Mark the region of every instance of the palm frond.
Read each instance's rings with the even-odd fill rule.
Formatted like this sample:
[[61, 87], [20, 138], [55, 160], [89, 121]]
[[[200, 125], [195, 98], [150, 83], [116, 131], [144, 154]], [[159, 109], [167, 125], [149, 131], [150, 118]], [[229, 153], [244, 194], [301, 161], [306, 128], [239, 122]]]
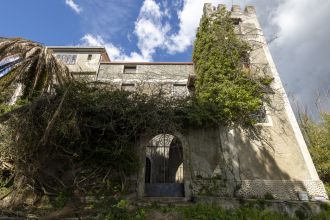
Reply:
[[7, 89], [9, 87], [16, 83], [20, 83], [23, 85], [22, 98], [31, 99], [35, 97], [49, 92], [54, 84], [61, 86], [72, 79], [68, 69], [63, 63], [55, 58], [50, 50], [46, 47], [39, 43], [21, 38], [0, 38], [0, 93]]

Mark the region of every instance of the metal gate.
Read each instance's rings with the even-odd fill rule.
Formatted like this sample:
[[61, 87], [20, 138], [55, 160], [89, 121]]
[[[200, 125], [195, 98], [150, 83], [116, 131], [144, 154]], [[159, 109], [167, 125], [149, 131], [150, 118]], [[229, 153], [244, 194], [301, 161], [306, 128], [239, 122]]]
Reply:
[[161, 134], [156, 136], [151, 140], [146, 148], [145, 185], [145, 195], [151, 197], [184, 197], [183, 172], [183, 153], [182, 146], [180, 142], [177, 138], [172, 135], [168, 134]]

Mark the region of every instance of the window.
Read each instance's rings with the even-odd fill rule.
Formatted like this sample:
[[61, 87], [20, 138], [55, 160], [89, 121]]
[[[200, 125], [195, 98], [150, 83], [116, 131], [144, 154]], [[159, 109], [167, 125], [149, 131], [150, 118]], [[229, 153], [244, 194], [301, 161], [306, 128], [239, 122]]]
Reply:
[[126, 66], [125, 64], [124, 69], [124, 74], [135, 74], [136, 73], [136, 69], [137, 69], [135, 65], [131, 66], [133, 65]]
[[172, 93], [174, 97], [185, 97], [187, 94], [187, 89], [186, 84], [174, 84], [173, 87], [173, 93]]
[[89, 54], [87, 59], [88, 61], [92, 60], [92, 54]]
[[67, 54], [60, 54], [56, 55], [56, 58], [60, 60], [65, 64], [70, 65], [74, 65], [76, 63], [77, 55]]
[[272, 121], [270, 115], [268, 113], [265, 105], [262, 105], [258, 111], [256, 113], [252, 114], [253, 119], [254, 119], [258, 126], [259, 125], [268, 126], [272, 126]]
[[233, 18], [231, 19], [234, 26], [235, 25], [239, 25], [241, 23], [242, 19], [240, 18]]
[[121, 86], [121, 90], [133, 92], [135, 91], [135, 85], [132, 83], [123, 83]]
[[232, 19], [232, 23], [234, 27], [234, 33], [237, 34], [241, 34], [240, 25], [240, 24], [242, 20], [239, 18], [232, 18], [231, 21]]

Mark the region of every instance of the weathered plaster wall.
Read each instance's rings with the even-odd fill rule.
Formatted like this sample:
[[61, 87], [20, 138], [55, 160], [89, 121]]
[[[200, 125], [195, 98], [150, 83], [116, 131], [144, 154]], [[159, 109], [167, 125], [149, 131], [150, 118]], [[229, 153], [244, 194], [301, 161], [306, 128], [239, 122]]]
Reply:
[[[76, 79], [82, 79], [86, 80], [93, 81], [96, 79], [96, 74], [98, 71], [99, 66], [101, 57], [101, 53], [91, 52], [76, 52], [78, 51], [69, 52], [67, 51], [63, 52], [57, 51], [59, 52], [54, 52], [55, 56], [57, 54], [62, 54], [77, 55], [76, 61], [75, 64], [69, 65], [67, 65], [67, 66]], [[93, 55], [92, 56], [91, 60], [87, 60], [89, 55]]]
[[224, 196], [230, 194], [226, 187], [226, 183], [227, 175], [225, 167], [222, 147], [220, 133], [218, 128], [200, 128], [198, 129], [190, 129], [185, 133], [188, 147], [188, 155], [190, 158], [188, 166], [189, 177], [191, 178], [191, 192], [193, 196], [200, 195]]
[[[173, 92], [173, 85], [178, 84], [186, 85], [188, 80], [189, 75], [193, 74], [193, 64], [176, 64], [172, 63], [166, 64], [158, 64], [138, 63], [134, 64], [116, 63], [102, 63], [97, 76], [97, 80], [104, 83], [111, 83], [116, 85], [119, 87], [125, 84], [134, 84], [135, 90], [147, 93], [151, 93], [155, 92], [157, 93], [160, 89], [167, 94], [171, 95]], [[124, 73], [124, 65], [136, 66], [136, 73]], [[188, 95], [188, 88], [186, 87], [185, 95]]]

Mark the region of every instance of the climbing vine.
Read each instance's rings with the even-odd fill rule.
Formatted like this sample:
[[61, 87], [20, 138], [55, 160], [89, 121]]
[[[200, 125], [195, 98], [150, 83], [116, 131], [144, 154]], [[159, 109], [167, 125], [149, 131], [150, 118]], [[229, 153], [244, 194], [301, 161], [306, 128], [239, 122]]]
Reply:
[[249, 67], [250, 63], [249, 59], [249, 55], [252, 49], [248, 42], [243, 41], [235, 34], [234, 27], [234, 20], [230, 17], [230, 13], [224, 9], [214, 13], [210, 16], [203, 16], [197, 35], [194, 46], [193, 57], [193, 61], [195, 65], [196, 79], [195, 85], [196, 87], [196, 97], [199, 103], [206, 105], [213, 105], [217, 110], [216, 114], [218, 119], [224, 123], [229, 123], [234, 122], [241, 125], [252, 125], [256, 122], [253, 116], [261, 108], [272, 79], [268, 77], [258, 77], [252, 74]]

